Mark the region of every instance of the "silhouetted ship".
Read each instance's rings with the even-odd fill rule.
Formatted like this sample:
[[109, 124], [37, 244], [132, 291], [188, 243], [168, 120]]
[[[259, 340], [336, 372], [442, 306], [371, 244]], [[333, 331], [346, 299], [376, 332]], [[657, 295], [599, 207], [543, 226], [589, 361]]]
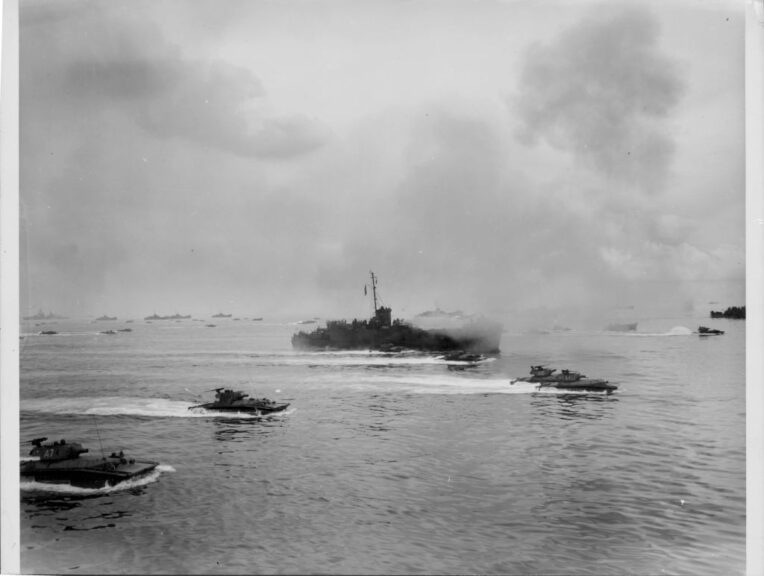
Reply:
[[324, 327], [320, 327], [311, 332], [300, 331], [292, 336], [292, 346], [299, 349], [373, 350], [396, 351], [405, 349], [432, 352], [460, 351], [483, 354], [495, 354], [499, 352], [502, 327], [499, 323], [483, 319], [471, 319], [458, 326], [439, 329], [425, 329], [417, 327], [400, 319], [392, 319], [391, 307], [378, 306], [377, 289], [377, 277], [371, 271], [374, 316], [367, 320], [329, 320]]
[[175, 314], [171, 316], [160, 316], [155, 313], [153, 315], [145, 317], [144, 319], [149, 321], [154, 320], [174, 320], [191, 319], [191, 315], [185, 315]]
[[710, 311], [710, 317], [713, 318], [746, 319], [746, 306], [739, 307], [737, 306], [733, 306], [728, 308], [724, 311]]
[[123, 453], [113, 453], [108, 457], [89, 456], [83, 457], [79, 456], [90, 451], [78, 443], [68, 443], [64, 440], [43, 444], [47, 438], [37, 438], [31, 442], [34, 446], [29, 455], [38, 457], [38, 460], [21, 462], [20, 469], [21, 477], [33, 479], [38, 482], [56, 484], [69, 484], [74, 486], [98, 488], [117, 484], [126, 480], [143, 476], [154, 470], [159, 462], [141, 461], [125, 457]]
[[107, 315], [103, 315], [95, 319], [97, 321], [116, 321], [117, 319], [117, 317], [111, 317]]
[[610, 384], [608, 381], [600, 379], [590, 379], [579, 373], [565, 369], [555, 375], [556, 369], [551, 369], [540, 365], [538, 366], [531, 366], [531, 375], [517, 379], [517, 381], [534, 383], [539, 385], [539, 388], [554, 388], [573, 391], [604, 391], [610, 393], [618, 387]]
[[211, 316], [214, 318], [231, 318], [232, 316], [232, 314], [225, 314], [221, 312]]
[[44, 313], [41, 308], [35, 315], [22, 317], [25, 320], [45, 320], [62, 319], [66, 319], [66, 317], [54, 314], [53, 312]]

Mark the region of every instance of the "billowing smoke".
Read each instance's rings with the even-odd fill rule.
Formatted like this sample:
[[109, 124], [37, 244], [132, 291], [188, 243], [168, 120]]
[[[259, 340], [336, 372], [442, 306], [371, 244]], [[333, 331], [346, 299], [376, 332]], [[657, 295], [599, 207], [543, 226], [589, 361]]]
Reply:
[[569, 153], [577, 160], [597, 171], [617, 185], [632, 185], [644, 192], [655, 192], [665, 185], [675, 147], [665, 123], [678, 103], [684, 88], [678, 65], [660, 50], [658, 24], [648, 11], [636, 8], [599, 12], [566, 31], [552, 44], [531, 46], [520, 81], [521, 90], [512, 103], [521, 120], [521, 139], [530, 145], [542, 140], [554, 148]]

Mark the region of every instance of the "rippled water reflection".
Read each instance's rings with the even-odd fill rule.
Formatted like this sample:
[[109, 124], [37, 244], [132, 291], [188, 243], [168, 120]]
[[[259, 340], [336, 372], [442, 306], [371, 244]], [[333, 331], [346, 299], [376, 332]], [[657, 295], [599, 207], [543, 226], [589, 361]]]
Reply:
[[[155, 477], [124, 490], [44, 493], [26, 484], [22, 493], [22, 569], [27, 572], [122, 573], [514, 573], [523, 574], [742, 573], [744, 564], [745, 474], [743, 324], [729, 323], [724, 340], [660, 334], [632, 337], [591, 333], [504, 337], [502, 358], [475, 368], [451, 367], [434, 357], [295, 353], [288, 346], [292, 326], [230, 324], [211, 332], [191, 323], [164, 326], [133, 324], [131, 334], [99, 338], [74, 322], [60, 339], [28, 335], [22, 352], [21, 439], [46, 435], [78, 439], [96, 450], [99, 435], [107, 452], [115, 448], [163, 463]], [[605, 377], [621, 386], [614, 395], [541, 393], [508, 382], [540, 361], [578, 368], [593, 377]], [[224, 384], [292, 403], [287, 413], [266, 418], [224, 417], [187, 410], [202, 392]]]

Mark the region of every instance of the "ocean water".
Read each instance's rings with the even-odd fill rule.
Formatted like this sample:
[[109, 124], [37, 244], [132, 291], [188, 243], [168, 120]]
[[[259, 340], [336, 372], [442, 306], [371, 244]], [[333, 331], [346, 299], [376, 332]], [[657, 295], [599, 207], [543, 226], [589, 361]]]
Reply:
[[[222, 573], [271, 573], [732, 574], [745, 573], [745, 324], [733, 321], [686, 317], [642, 319], [637, 333], [567, 331], [542, 334], [503, 333], [501, 356], [471, 367], [427, 355], [356, 352], [302, 352], [291, 349], [292, 322], [238, 320], [100, 322], [67, 320], [22, 326], [19, 455], [28, 455], [30, 439], [42, 436], [83, 442], [94, 453], [122, 450], [131, 457], [161, 462], [153, 475], [116, 488], [96, 490], [21, 482], [21, 568], [26, 573]], [[540, 391], [528, 383], [509, 384], [538, 362], [570, 368], [619, 385], [613, 395]], [[222, 416], [188, 408], [222, 385], [291, 404], [288, 411], [260, 419], [241, 414]], [[702, 338], [691, 333], [699, 324], [726, 329], [725, 336]], [[100, 331], [121, 328], [133, 330], [108, 336]], [[40, 330], [57, 330], [57, 335], [38, 335]]]

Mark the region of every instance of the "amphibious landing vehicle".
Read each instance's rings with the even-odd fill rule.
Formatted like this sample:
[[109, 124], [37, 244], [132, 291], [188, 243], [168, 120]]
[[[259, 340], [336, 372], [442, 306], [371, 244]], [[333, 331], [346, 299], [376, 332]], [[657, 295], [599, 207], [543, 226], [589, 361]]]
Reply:
[[565, 369], [555, 375], [556, 370], [542, 366], [531, 366], [531, 375], [517, 379], [516, 381], [534, 383], [539, 385], [539, 389], [546, 388], [554, 388], [575, 391], [604, 391], [609, 393], [617, 389], [617, 386], [608, 383], [608, 381], [600, 379], [590, 379], [579, 373]]
[[723, 335], [725, 332], [721, 330], [716, 329], [712, 329], [704, 326], [699, 326], [697, 333], [701, 336]]
[[206, 410], [236, 412], [254, 412], [265, 414], [282, 411], [288, 407], [290, 403], [280, 403], [264, 398], [248, 398], [248, 394], [238, 391], [221, 388], [214, 389], [216, 394], [215, 401], [199, 405], [188, 407], [191, 409], [202, 408]]
[[90, 451], [79, 443], [67, 443], [64, 439], [44, 444], [46, 437], [31, 440], [33, 447], [29, 454], [39, 459], [22, 462], [20, 467], [21, 477], [44, 483], [55, 484], [68, 484], [79, 487], [96, 488], [115, 485], [127, 480], [143, 476], [151, 472], [158, 466], [158, 462], [140, 461], [125, 457], [121, 450], [119, 454], [113, 453], [108, 457], [80, 456]]

